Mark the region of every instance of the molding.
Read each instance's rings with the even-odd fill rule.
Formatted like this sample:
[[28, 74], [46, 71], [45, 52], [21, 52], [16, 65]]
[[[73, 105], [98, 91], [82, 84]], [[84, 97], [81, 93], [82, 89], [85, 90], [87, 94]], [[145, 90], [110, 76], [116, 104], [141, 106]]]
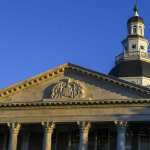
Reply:
[[100, 105], [104, 106], [103, 105], [107, 106], [105, 105], [124, 105], [129, 104], [127, 105], [137, 104], [141, 105], [146, 104], [150, 104], [150, 99], [121, 99], [123, 100], [119, 99], [117, 100], [109, 99], [111, 100], [105, 99], [107, 100], [83, 100], [67, 101], [52, 101], [54, 100], [49, 101], [45, 101], [31, 102], [14, 103], [0, 103], [0, 108], [28, 108], [41, 107], [45, 107], [49, 106], [47, 107], [60, 106], [88, 106], [92, 105], [96, 106]]

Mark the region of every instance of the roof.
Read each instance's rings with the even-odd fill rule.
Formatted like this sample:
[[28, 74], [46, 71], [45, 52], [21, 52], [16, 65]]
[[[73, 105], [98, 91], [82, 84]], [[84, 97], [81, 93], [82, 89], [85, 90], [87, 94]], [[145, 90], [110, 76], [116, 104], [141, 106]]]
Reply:
[[85, 76], [91, 77], [94, 78], [98, 80], [102, 80], [118, 86], [135, 91], [135, 92], [139, 93], [145, 97], [149, 97], [150, 99], [150, 91], [148, 88], [131, 83], [117, 78], [112, 76], [103, 74], [89, 69], [84, 68], [80, 66], [71, 63], [68, 63], [61, 65], [53, 69], [51, 69], [45, 72], [33, 77], [10, 86], [4, 89], [1, 89], [0, 92], [0, 98], [4, 98], [8, 96], [10, 96], [18, 92], [33, 86], [36, 85], [40, 84], [40, 83], [48, 80], [58, 76], [64, 74], [64, 75], [69, 72], [73, 72], [81, 74]]
[[132, 16], [134, 17], [129, 18], [128, 23], [129, 24], [136, 22], [139, 22], [144, 24], [144, 19], [142, 17], [136, 16]]
[[143, 61], [137, 60], [134, 60], [130, 61], [122, 61], [118, 64], [111, 70], [109, 74], [117, 77], [141, 77], [145, 76], [143, 77], [149, 77], [150, 79], [150, 63]]

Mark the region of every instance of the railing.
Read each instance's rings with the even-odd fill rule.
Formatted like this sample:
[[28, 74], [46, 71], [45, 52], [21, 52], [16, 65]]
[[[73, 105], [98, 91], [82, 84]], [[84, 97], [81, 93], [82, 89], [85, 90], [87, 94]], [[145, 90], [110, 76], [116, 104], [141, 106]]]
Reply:
[[150, 54], [146, 52], [142, 52], [137, 51], [133, 52], [128, 52], [122, 53], [117, 56], [116, 57], [115, 61], [116, 59], [116, 63], [124, 60], [133, 60], [142, 59], [146, 59], [150, 61]]

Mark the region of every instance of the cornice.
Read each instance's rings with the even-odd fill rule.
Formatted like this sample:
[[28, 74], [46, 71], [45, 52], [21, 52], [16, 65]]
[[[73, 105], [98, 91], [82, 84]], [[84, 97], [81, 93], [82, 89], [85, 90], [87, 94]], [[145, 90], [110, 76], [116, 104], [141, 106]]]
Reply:
[[112, 105], [128, 105], [137, 104], [141, 105], [146, 104], [150, 104], [150, 99], [121, 99], [115, 100], [111, 99], [109, 99], [104, 100], [81, 100], [69, 101], [71, 100], [65, 101], [59, 101], [61, 100], [56, 101], [52, 100], [33, 102], [24, 102], [20, 103], [22, 102], [16, 103], [0, 103], [0, 108], [25, 108], [36, 107], [59, 106], [89, 106], [93, 105], [96, 106], [103, 105], [107, 106]]
[[67, 63], [62, 65], [61, 65], [54, 69], [51, 69], [46, 72], [40, 74], [36, 76], [23, 81], [15, 84], [4, 89], [0, 90], [0, 99], [10, 96], [17, 93], [18, 92], [33, 86], [36, 85], [37, 85], [50, 79], [52, 79], [59, 76], [59, 75], [63, 75], [67, 72], [74, 72], [90, 77], [94, 78], [98, 80], [103, 80], [119, 86], [122, 87], [130, 89], [135, 91], [145, 96], [146, 97], [150, 97], [150, 90], [147, 88], [137, 85], [133, 84], [117, 78], [107, 75], [94, 71], [69, 63]]
[[64, 74], [64, 70], [67, 66], [67, 64], [62, 64], [64, 65], [61, 65], [54, 69], [51, 69], [47, 71], [36, 76], [30, 78], [26, 80], [19, 82], [8, 87], [4, 89], [1, 89], [0, 91], [0, 99], [11, 95], [23, 90], [33, 86], [41, 83], [49, 79], [51, 79], [59, 75]]

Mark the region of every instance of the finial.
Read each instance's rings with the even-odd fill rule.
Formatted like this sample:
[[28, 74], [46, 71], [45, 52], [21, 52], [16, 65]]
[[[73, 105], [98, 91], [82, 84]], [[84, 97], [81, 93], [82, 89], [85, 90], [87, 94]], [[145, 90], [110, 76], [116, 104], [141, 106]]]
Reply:
[[139, 16], [138, 9], [138, 1], [137, 0], [135, 1], [134, 12], [134, 16]]

